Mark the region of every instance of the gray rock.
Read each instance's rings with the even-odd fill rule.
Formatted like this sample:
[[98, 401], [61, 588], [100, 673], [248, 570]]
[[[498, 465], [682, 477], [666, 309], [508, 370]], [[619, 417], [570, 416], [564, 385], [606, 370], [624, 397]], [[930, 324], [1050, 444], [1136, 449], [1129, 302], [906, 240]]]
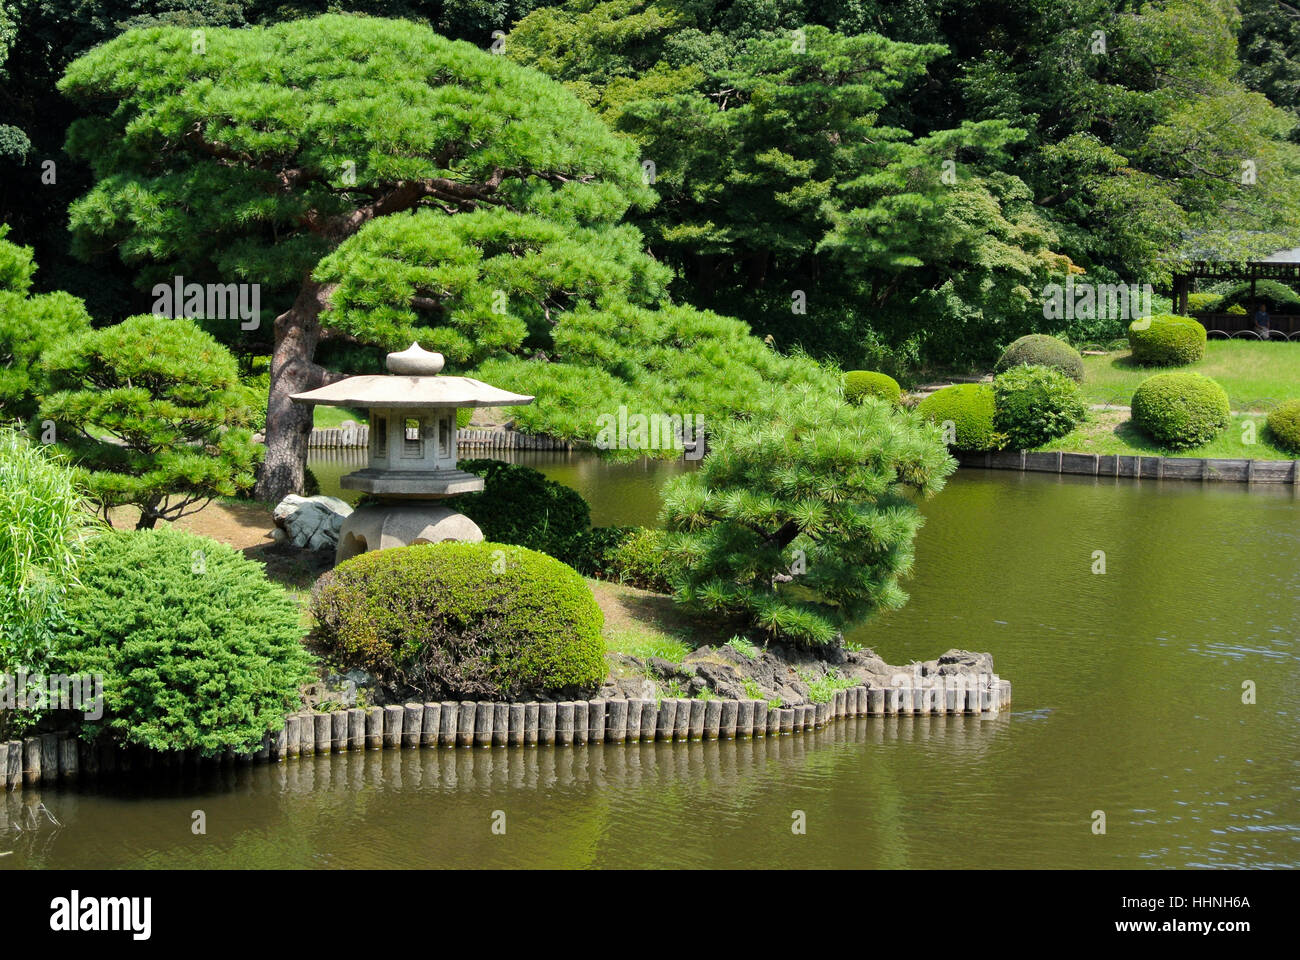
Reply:
[[285, 497], [274, 509], [273, 518], [277, 529], [283, 530], [288, 541], [297, 547], [315, 550], [336, 547], [339, 539], [339, 530], [345, 518], [352, 514], [352, 508], [342, 500], [325, 496], [303, 497], [291, 494]]
[[937, 662], [937, 671], [939, 675], [949, 676], [966, 674], [971, 675], [986, 674], [991, 675], [993, 671], [993, 660], [990, 653], [978, 653], [957, 649], [952, 649], [941, 655]]

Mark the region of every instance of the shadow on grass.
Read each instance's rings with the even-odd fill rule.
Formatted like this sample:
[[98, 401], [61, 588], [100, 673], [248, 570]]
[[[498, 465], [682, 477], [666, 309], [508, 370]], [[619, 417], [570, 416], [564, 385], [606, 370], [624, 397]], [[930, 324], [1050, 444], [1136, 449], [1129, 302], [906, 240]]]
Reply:
[[1175, 456], [1180, 455], [1163, 447], [1134, 424], [1132, 420], [1125, 420], [1116, 426], [1111, 432], [1116, 438], [1138, 453], [1145, 455]]

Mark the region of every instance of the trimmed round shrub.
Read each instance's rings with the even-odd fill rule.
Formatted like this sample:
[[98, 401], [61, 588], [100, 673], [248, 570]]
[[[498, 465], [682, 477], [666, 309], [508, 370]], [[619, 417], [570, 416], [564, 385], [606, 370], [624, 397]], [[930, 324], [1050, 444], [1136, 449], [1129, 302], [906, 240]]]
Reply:
[[525, 547], [542, 552], [570, 564], [579, 565], [582, 554], [581, 536], [590, 528], [590, 507], [582, 496], [570, 488], [547, 478], [539, 471], [523, 466], [492, 459], [471, 459], [458, 462], [459, 469], [484, 477], [485, 489], [479, 493], [457, 495], [444, 501], [444, 505], [467, 516], [479, 526], [486, 540]]
[[1292, 453], [1300, 454], [1300, 399], [1284, 402], [1268, 414], [1267, 424], [1278, 446]]
[[960, 451], [984, 451], [999, 448], [1002, 439], [997, 436], [994, 423], [995, 409], [994, 392], [991, 383], [973, 383], [948, 386], [927, 397], [918, 405], [917, 410], [921, 415], [942, 427], [950, 422], [953, 431], [950, 446]]
[[994, 367], [995, 373], [1000, 373], [1022, 365], [1031, 365], [1047, 367], [1058, 371], [1076, 382], [1082, 382], [1084, 375], [1083, 359], [1080, 353], [1068, 344], [1054, 337], [1042, 334], [1032, 334], [1020, 338], [1007, 347]]
[[851, 402], [860, 402], [865, 396], [873, 396], [893, 404], [899, 404], [901, 396], [901, 388], [897, 381], [887, 374], [871, 371], [850, 371], [844, 374], [844, 389], [845, 399]]
[[343, 668], [364, 667], [394, 693], [427, 699], [454, 698], [516, 699], [528, 695], [594, 691], [607, 675], [602, 635], [603, 615], [589, 587], [576, 571], [550, 556], [525, 548], [495, 543], [445, 542], [367, 552], [345, 562], [319, 580], [312, 599], [316, 639]]
[[262, 566], [232, 548], [204, 537], [171, 529], [108, 533], [92, 540], [79, 571], [80, 586], [68, 592], [66, 610], [71, 625], [56, 647], [63, 672], [104, 675], [105, 714], [101, 721], [82, 723], [91, 736], [105, 730], [119, 740], [161, 750], [199, 749], [209, 755], [230, 746], [241, 750], [259, 742], [266, 733], [282, 726], [288, 713], [298, 708], [300, 686], [311, 679], [312, 659], [300, 642], [304, 635], [299, 608], [281, 587], [266, 580]]
[[1079, 385], [1067, 375], [1050, 367], [1021, 365], [1000, 374], [994, 380], [995, 409], [994, 426], [998, 433], [1005, 435], [1008, 445], [1015, 449], [1032, 448], [1069, 433], [1087, 414], [1087, 406]]
[[1194, 319], [1170, 314], [1165, 314], [1135, 321], [1129, 325], [1128, 338], [1133, 361], [1144, 366], [1181, 366], [1197, 362], [1204, 357], [1207, 337], [1205, 328]]
[[1207, 292], [1194, 292], [1188, 294], [1188, 309], [1197, 312], [1211, 312], [1219, 309], [1224, 299], [1221, 295]]
[[1227, 426], [1230, 420], [1230, 408], [1227, 392], [1215, 381], [1196, 372], [1158, 374], [1143, 381], [1132, 398], [1131, 409], [1133, 423], [1164, 446], [1173, 449], [1196, 447], [1208, 442]]

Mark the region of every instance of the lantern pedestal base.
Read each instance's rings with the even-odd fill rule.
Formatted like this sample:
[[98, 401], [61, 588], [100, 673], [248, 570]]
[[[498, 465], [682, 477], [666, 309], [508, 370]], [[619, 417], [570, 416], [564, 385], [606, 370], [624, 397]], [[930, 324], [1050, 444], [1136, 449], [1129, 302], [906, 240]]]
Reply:
[[361, 553], [386, 548], [447, 541], [481, 542], [484, 538], [481, 529], [466, 516], [439, 505], [437, 501], [408, 501], [404, 502], [369, 504], [358, 508], [344, 520], [340, 529], [335, 565]]

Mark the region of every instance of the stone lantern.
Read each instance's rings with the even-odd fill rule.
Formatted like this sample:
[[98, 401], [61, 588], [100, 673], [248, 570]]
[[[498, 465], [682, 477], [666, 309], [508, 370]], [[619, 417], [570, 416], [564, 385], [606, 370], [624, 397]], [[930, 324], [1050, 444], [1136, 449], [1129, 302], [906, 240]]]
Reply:
[[379, 502], [364, 504], [346, 518], [340, 530], [335, 564], [368, 550], [450, 540], [483, 541], [482, 532], [472, 520], [439, 504], [449, 496], [484, 490], [483, 478], [457, 469], [457, 409], [528, 404], [535, 398], [508, 392], [471, 378], [439, 375], [444, 365], [444, 357], [413, 344], [407, 350], [387, 355], [388, 375], [354, 376], [322, 388], [291, 396], [295, 402], [369, 409], [369, 438], [366, 468], [341, 477], [341, 487], [377, 496]]

